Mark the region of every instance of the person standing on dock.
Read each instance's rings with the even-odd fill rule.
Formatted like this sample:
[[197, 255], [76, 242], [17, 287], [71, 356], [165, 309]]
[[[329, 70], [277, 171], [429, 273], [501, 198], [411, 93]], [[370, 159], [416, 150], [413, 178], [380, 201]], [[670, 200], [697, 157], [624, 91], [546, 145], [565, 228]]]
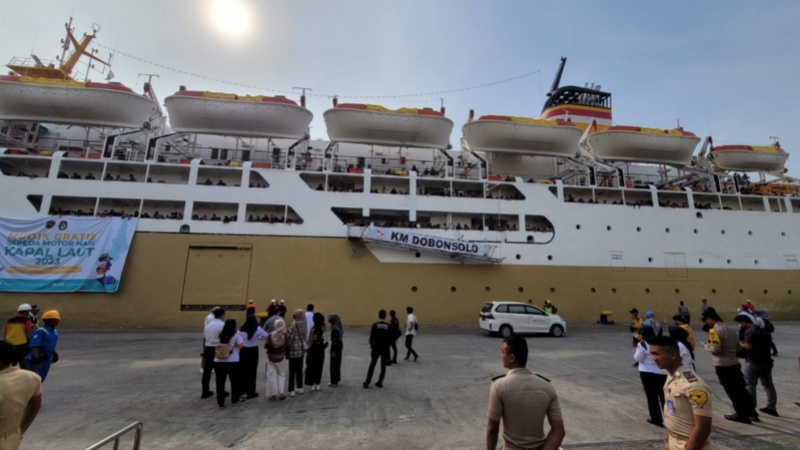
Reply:
[[59, 356], [56, 350], [58, 342], [59, 335], [56, 329], [60, 322], [61, 317], [58, 311], [54, 310], [46, 311], [42, 316], [44, 326], [38, 328], [31, 336], [29, 346], [28, 369], [38, 374], [44, 382], [50, 369], [51, 364], [59, 362]]
[[382, 388], [389, 356], [389, 346], [391, 338], [389, 324], [385, 321], [386, 317], [386, 310], [380, 310], [378, 316], [380, 320], [373, 324], [370, 334], [369, 342], [371, 349], [371, 359], [366, 380], [363, 384], [363, 388], [367, 389], [371, 383], [376, 363], [380, 359], [380, 372], [378, 381], [374, 386]]
[[747, 350], [746, 359], [745, 379], [747, 383], [747, 387], [755, 408], [757, 404], [757, 385], [760, 380], [767, 396], [767, 406], [758, 410], [773, 416], [779, 416], [776, 409], [777, 399], [777, 393], [772, 378], [773, 361], [771, 357], [771, 337], [769, 333], [754, 323], [752, 315], [745, 313], [741, 313], [734, 318], [741, 328], [745, 329], [745, 340], [741, 343], [741, 347]]
[[22, 368], [25, 368], [25, 358], [28, 351], [28, 344], [32, 331], [32, 323], [29, 314], [32, 309], [29, 304], [21, 304], [18, 308], [17, 315], [8, 320], [5, 327], [4, 339], [15, 347], [12, 361], [12, 365], [18, 365]]
[[679, 301], [678, 311], [678, 315], [683, 316], [685, 319], [685, 323], [688, 324], [690, 323], [690, 313], [689, 308], [685, 306], [684, 301]]
[[21, 369], [12, 365], [15, 350], [13, 345], [4, 340], [0, 340], [0, 398], [2, 398], [0, 405], [0, 449], [19, 449], [23, 436], [30, 426], [39, 412], [42, 400], [42, 385], [41, 378], [33, 372]]
[[643, 323], [643, 319], [639, 315], [638, 308], [634, 308], [629, 311], [631, 315], [631, 324], [629, 329], [633, 337], [633, 342], [632, 347], [636, 348], [639, 342], [639, 330]]
[[201, 399], [205, 399], [213, 396], [214, 392], [210, 390], [210, 386], [211, 374], [214, 367], [215, 351], [216, 347], [219, 343], [219, 335], [224, 326], [225, 314], [225, 310], [220, 307], [215, 307], [212, 311], [213, 319], [207, 323], [204, 329], [203, 373], [201, 382], [202, 386], [202, 390]]
[[391, 309], [389, 313], [390, 317], [390, 323], [389, 321], [390, 329], [391, 343], [390, 345], [391, 351], [388, 365], [397, 364], [397, 346], [396, 342], [402, 334], [402, 332], [400, 329], [399, 321], [396, 316], [396, 311]]
[[331, 342], [330, 359], [330, 380], [329, 387], [337, 387], [341, 379], [341, 368], [343, 345], [343, 327], [341, 319], [337, 313], [331, 313], [328, 317], [329, 322], [331, 325], [330, 344]]
[[257, 386], [257, 379], [259, 356], [259, 344], [267, 339], [268, 333], [259, 326], [253, 309], [253, 314], [248, 313], [252, 308], [248, 308], [245, 321], [239, 331], [243, 341], [243, 346], [240, 352], [240, 364], [241, 392], [247, 396], [247, 399], [252, 399], [258, 397]]
[[406, 325], [406, 341], [407, 355], [404, 361], [409, 361], [411, 355], [413, 354], [415, 363], [419, 356], [412, 346], [414, 337], [415, 337], [418, 329], [418, 324], [416, 316], [413, 314], [414, 310], [413, 307], [409, 306], [406, 309], [408, 315]]

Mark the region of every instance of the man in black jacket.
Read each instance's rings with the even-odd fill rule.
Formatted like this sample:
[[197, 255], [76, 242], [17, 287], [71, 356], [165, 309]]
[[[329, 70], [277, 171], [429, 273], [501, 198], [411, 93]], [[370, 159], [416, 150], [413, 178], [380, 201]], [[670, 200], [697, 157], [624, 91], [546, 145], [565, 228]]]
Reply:
[[391, 351], [388, 365], [397, 364], [397, 349], [396, 340], [403, 334], [400, 330], [399, 321], [396, 316], [396, 311], [391, 309], [389, 313], [390, 317], [389, 325], [390, 329], [390, 336], [391, 340], [390, 345]]
[[385, 320], [386, 314], [386, 310], [379, 310], [379, 317], [380, 320], [374, 323], [371, 330], [369, 341], [371, 348], [371, 359], [366, 380], [363, 384], [363, 388], [367, 389], [371, 383], [376, 363], [380, 358], [381, 364], [381, 368], [378, 381], [374, 386], [382, 388], [387, 364], [389, 359], [389, 350], [391, 341], [390, 326]]

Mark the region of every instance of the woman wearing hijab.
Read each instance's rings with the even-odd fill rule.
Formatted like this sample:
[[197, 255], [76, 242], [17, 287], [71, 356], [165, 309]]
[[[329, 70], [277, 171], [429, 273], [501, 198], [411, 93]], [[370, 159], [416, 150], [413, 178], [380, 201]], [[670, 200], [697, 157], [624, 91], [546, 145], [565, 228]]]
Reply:
[[328, 345], [324, 338], [324, 328], [325, 317], [320, 313], [314, 313], [313, 318], [313, 326], [310, 331], [308, 339], [308, 355], [306, 361], [306, 375], [305, 384], [311, 387], [312, 392], [320, 390], [320, 386], [325, 354], [324, 352]]
[[266, 365], [267, 391], [270, 400], [285, 399], [284, 389], [285, 385], [285, 359], [288, 340], [288, 336], [285, 323], [283, 319], [277, 319], [274, 324], [274, 331], [270, 333], [266, 340], [265, 346], [267, 350], [267, 356], [268, 360]]
[[[248, 399], [259, 397], [257, 390], [257, 376], [259, 357], [258, 344], [267, 339], [268, 333], [258, 326], [258, 321], [256, 315], [248, 313], [245, 322], [239, 332], [243, 340], [243, 347], [240, 352], [240, 365], [242, 393], [246, 394]], [[254, 313], [254, 308], [248, 308], [248, 312], [252, 309]]]
[[662, 326], [660, 322], [656, 320], [655, 315], [653, 311], [646, 311], [645, 318], [644, 323], [643, 321], [643, 326], [648, 326], [652, 328], [655, 336], [662, 336], [663, 331], [662, 330]]
[[668, 332], [673, 339], [678, 342], [680, 357], [683, 365], [694, 368], [694, 354], [688, 339], [688, 334], [684, 329], [677, 325], [670, 325], [668, 328]]
[[634, 356], [634, 358], [638, 363], [641, 381], [646, 395], [650, 417], [647, 422], [658, 426], [663, 427], [663, 422], [662, 413], [665, 401], [663, 388], [667, 378], [667, 374], [666, 370], [660, 369], [652, 359], [650, 355], [650, 348], [647, 341], [656, 336], [652, 327], [645, 325], [640, 328], [641, 341], [637, 346]]
[[329, 387], [337, 387], [341, 379], [341, 367], [343, 344], [342, 338], [343, 334], [343, 329], [341, 320], [338, 314], [332, 313], [328, 315], [328, 320], [331, 325], [331, 330], [330, 341], [331, 345], [330, 356], [330, 380]]
[[215, 348], [214, 369], [216, 376], [217, 399], [220, 410], [225, 407], [225, 386], [226, 378], [230, 379], [232, 399], [232, 405], [240, 404], [244, 401], [241, 397], [242, 393], [239, 371], [239, 351], [243, 346], [243, 342], [242, 338], [236, 329], [236, 319], [227, 319], [219, 335], [220, 344]]
[[289, 385], [288, 389], [290, 397], [295, 397], [295, 392], [298, 394], [303, 394], [303, 362], [305, 355], [305, 345], [307, 338], [307, 328], [305, 314], [302, 309], [296, 309], [293, 314], [293, 321], [288, 333], [289, 380]]

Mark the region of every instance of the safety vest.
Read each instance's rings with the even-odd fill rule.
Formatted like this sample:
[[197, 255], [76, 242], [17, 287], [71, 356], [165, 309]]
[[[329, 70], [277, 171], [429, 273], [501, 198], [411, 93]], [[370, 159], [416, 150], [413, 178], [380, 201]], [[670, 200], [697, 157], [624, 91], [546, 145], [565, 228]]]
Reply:
[[26, 316], [15, 316], [8, 320], [5, 330], [5, 340], [16, 346], [23, 345], [28, 343], [28, 336], [27, 331], [30, 330], [30, 318]]

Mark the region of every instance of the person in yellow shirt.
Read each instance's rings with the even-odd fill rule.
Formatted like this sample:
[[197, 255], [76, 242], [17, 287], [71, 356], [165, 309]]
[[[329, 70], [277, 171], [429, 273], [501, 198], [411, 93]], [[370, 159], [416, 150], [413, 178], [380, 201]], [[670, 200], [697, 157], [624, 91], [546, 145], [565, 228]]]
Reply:
[[695, 338], [693, 330], [688, 323], [688, 318], [682, 315], [676, 315], [672, 317], [676, 324], [686, 331], [688, 335], [687, 341], [691, 344], [691, 350], [694, 351], [695, 349]]
[[643, 318], [639, 317], [638, 309], [634, 308], [629, 311], [631, 315], [631, 324], [629, 328], [633, 336], [633, 342], [632, 346], [635, 348], [637, 346], [640, 339], [639, 334], [639, 330], [643, 323]]

